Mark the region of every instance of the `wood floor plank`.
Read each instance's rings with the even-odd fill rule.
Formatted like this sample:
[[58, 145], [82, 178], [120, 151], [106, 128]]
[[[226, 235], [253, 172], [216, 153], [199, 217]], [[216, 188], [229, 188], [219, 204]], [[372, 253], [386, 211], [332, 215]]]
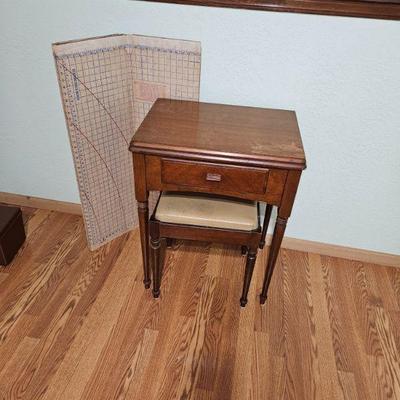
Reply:
[[[285, 337], [282, 333], [284, 332], [284, 328], [287, 323], [284, 311], [284, 269], [282, 263], [282, 257], [278, 256], [273, 276], [271, 282], [267, 303], [265, 307], [260, 307], [256, 309], [255, 324], [255, 330], [269, 333], [270, 339], [270, 345], [269, 349], [271, 357], [284, 357], [285, 349]], [[268, 254], [265, 249], [259, 256], [261, 265], [266, 265]], [[263, 276], [258, 279], [259, 285], [262, 284]], [[259, 286], [258, 294], [261, 293], [261, 287]]]
[[205, 273], [210, 276], [218, 277], [221, 276], [221, 270], [220, 266], [221, 260], [224, 257], [222, 256], [228, 252], [229, 252], [229, 248], [226, 246], [219, 244], [220, 245], [215, 244], [217, 245], [212, 245], [209, 250], [209, 253], [208, 260]]
[[[283, 393], [286, 398], [294, 399], [299, 398], [311, 398], [311, 390], [307, 386], [307, 382], [314, 386], [314, 376], [309, 373], [312, 361], [309, 357], [310, 351], [309, 335], [307, 333], [307, 315], [306, 298], [304, 290], [306, 286], [306, 282], [304, 278], [304, 272], [307, 261], [306, 254], [302, 257], [292, 258], [293, 252], [285, 250], [281, 252], [283, 272], [283, 299], [284, 303], [283, 308], [284, 317], [283, 332], [284, 359], [283, 370]], [[306, 338], [300, 340], [299, 336], [294, 334], [294, 332], [302, 332]], [[294, 385], [293, 382], [299, 382], [304, 381], [304, 385]], [[299, 293], [298, 289], [299, 287], [303, 288]]]
[[193, 398], [197, 400], [210, 400], [214, 399], [213, 394], [213, 392], [202, 389], [196, 389], [194, 393]]
[[[241, 308], [240, 312], [237, 343], [239, 348], [236, 351], [236, 356], [232, 388], [231, 397], [235, 399], [247, 399], [251, 392], [252, 378], [251, 380], [252, 365], [254, 350], [254, 326], [255, 308], [260, 306], [254, 301], [255, 297], [255, 285], [251, 285], [249, 292], [249, 299], [251, 300], [245, 308]], [[259, 259], [254, 267], [258, 269]], [[241, 345], [238, 344], [245, 344], [247, 346]]]
[[[139, 398], [143, 397], [147, 392], [150, 398], [164, 400], [172, 398], [179, 398], [177, 394], [179, 384], [185, 360], [185, 354], [187, 353], [189, 340], [192, 330], [193, 322], [193, 318], [179, 316], [176, 322], [178, 330], [174, 332], [166, 347], [166, 351], [160, 351], [161, 358], [158, 363], [154, 362], [157, 366], [155, 374], [150, 374], [157, 379], [153, 381], [147, 379], [143, 382], [139, 392]], [[156, 349], [159, 349], [161, 341], [156, 344]], [[154, 385], [148, 385], [148, 382], [154, 382]], [[158, 357], [154, 354], [153, 359]]]
[[31, 354], [38, 343], [38, 339], [28, 337], [24, 337], [20, 344], [13, 350], [15, 350], [11, 357], [3, 367], [0, 374], [0, 398], [4, 400], [21, 398], [20, 388], [15, 383], [13, 377], [23, 370]]
[[187, 350], [178, 387], [177, 395], [181, 398], [192, 398], [196, 386], [199, 373], [199, 368], [201, 357], [205, 343], [207, 323], [208, 321], [211, 308], [212, 300], [215, 290], [217, 281], [216, 278], [207, 277], [203, 282], [198, 304], [193, 320], [192, 330], [191, 330], [187, 346]]
[[329, 317], [332, 335], [332, 339], [337, 369], [338, 371], [347, 372], [351, 372], [353, 370], [351, 362], [352, 356], [352, 348], [348, 346], [349, 342], [347, 333], [349, 332], [347, 324], [347, 318], [345, 297], [340, 293], [343, 286], [338, 277], [338, 275], [333, 273], [334, 267], [334, 259], [325, 256], [321, 257], [325, 296], [326, 296]]
[[7, 336], [4, 341], [0, 345], [0, 371], [2, 371], [5, 365], [13, 355], [15, 350], [19, 345], [24, 338], [28, 335], [30, 328], [34, 321], [33, 317], [27, 314], [23, 314], [16, 322], [13, 330], [11, 335]]
[[[212, 307], [210, 313], [217, 312], [221, 318], [220, 327], [214, 323], [209, 326], [210, 329], [220, 329], [220, 336], [216, 338], [217, 342], [214, 353], [204, 353], [204, 361], [212, 362], [212, 368], [215, 368], [215, 375], [213, 385], [213, 398], [216, 399], [226, 400], [231, 399], [231, 393], [233, 389], [235, 369], [235, 361], [237, 358], [240, 314], [239, 301], [239, 297], [241, 292], [245, 258], [240, 256], [240, 250], [231, 247], [221, 246], [223, 252], [231, 262], [223, 268], [222, 267], [217, 289], [221, 291], [214, 294]], [[208, 371], [207, 365], [203, 363], [201, 366], [198, 385], [202, 387], [208, 384], [204, 384], [205, 376], [212, 371]], [[226, 292], [224, 310], [219, 303], [221, 301], [220, 296], [224, 296]], [[220, 264], [225, 263], [224, 258], [220, 258]], [[249, 295], [249, 299], [254, 293], [254, 289], [250, 289], [253, 290]], [[207, 336], [214, 335], [211, 331]]]
[[5, 272], [0, 272], [0, 284], [4, 281], [9, 277], [9, 273]]
[[400, 329], [397, 329], [398, 323], [400, 320], [400, 311], [386, 310], [385, 311], [389, 319], [389, 323], [391, 328], [390, 331], [392, 332], [394, 341], [396, 346], [397, 352], [400, 352]]
[[396, 399], [392, 386], [392, 379], [388, 372], [384, 358], [383, 354], [377, 354], [375, 355], [368, 355], [368, 361], [369, 361], [368, 365], [371, 378], [370, 384], [375, 393], [373, 399], [386, 400], [392, 399]]
[[185, 300], [181, 303], [180, 314], [189, 317], [195, 316], [198, 307], [201, 291], [202, 284], [198, 284], [203, 278], [205, 274], [205, 270], [208, 263], [208, 259], [210, 248], [209, 244], [204, 243], [203, 245], [197, 246], [194, 248], [193, 243], [188, 249], [188, 258], [192, 252], [196, 254], [195, 261], [188, 263], [194, 266], [191, 271], [190, 277], [183, 289], [182, 295]]
[[339, 371], [338, 370], [338, 375], [341, 386], [343, 388], [343, 392], [345, 400], [357, 400], [359, 399], [354, 374], [349, 372]]
[[136, 351], [131, 364], [127, 370], [117, 390], [116, 395], [114, 398], [118, 400], [138, 398], [137, 394], [140, 386], [143, 382], [145, 370], [150, 367], [151, 356], [155, 347], [158, 331], [146, 329], [142, 340]]
[[332, 335], [327, 300], [325, 295], [323, 277], [321, 257], [315, 254], [309, 254], [309, 258], [313, 299], [318, 317], [316, 321], [316, 335], [320, 350], [320, 358], [324, 361], [320, 365], [321, 380], [323, 385], [322, 395], [324, 399], [345, 399], [339, 383], [337, 372], [334, 347], [332, 341]]
[[397, 301], [397, 303], [400, 308], [400, 269], [394, 268], [388, 268], [387, 271], [389, 276], [389, 280], [395, 293]]
[[247, 307], [242, 310], [239, 305], [245, 262], [238, 246], [179, 241], [165, 251], [161, 298], [155, 299], [143, 286], [139, 234], [134, 231], [93, 252], [87, 249], [82, 217], [27, 208], [24, 217], [27, 241], [11, 265], [0, 272], [0, 398], [28, 400], [34, 399], [159, 400], [180, 399], [209, 400], [264, 400], [268, 399], [323, 400], [375, 400], [400, 399], [400, 273], [398, 269], [287, 250], [280, 251], [266, 304], [261, 306], [258, 299], [269, 249], [259, 251]]
[[215, 386], [218, 370], [218, 355], [221, 349], [223, 341], [224, 341], [223, 320], [227, 312], [227, 306], [226, 299], [229, 293], [229, 281], [219, 276], [216, 280], [216, 287], [214, 293], [208, 318], [203, 349], [199, 362], [199, 367], [196, 388], [207, 391], [204, 396], [208, 393], [213, 391]]
[[380, 293], [384, 293], [384, 296], [381, 296], [382, 304], [383, 308], [388, 311], [400, 311], [399, 304], [397, 300], [397, 295], [393, 286], [390, 275], [389, 276], [389, 271], [395, 269], [387, 267], [380, 268], [373, 264], [363, 263], [364, 270], [366, 271], [366, 277], [369, 282], [375, 282], [377, 289]]
[[[364, 329], [370, 329], [372, 321], [368, 320], [368, 315], [359, 315], [358, 309], [358, 305], [363, 303], [365, 308], [368, 307], [368, 295], [365, 289], [365, 282], [358, 276], [359, 268], [351, 263], [344, 260], [323, 257], [325, 264], [325, 268], [329, 269], [329, 278], [332, 302], [336, 304], [335, 308], [336, 312], [337, 323], [335, 323], [336, 329], [343, 333], [339, 335], [336, 332], [336, 348], [340, 347], [336, 354], [339, 381], [343, 393], [346, 399], [355, 389], [346, 387], [352, 384], [354, 377], [354, 382], [356, 386], [356, 398], [365, 399], [374, 399], [367, 379], [368, 371], [368, 364], [365, 339], [368, 335]], [[345, 271], [352, 271], [352, 279], [348, 280], [348, 275]]]
[[[294, 279], [290, 280], [296, 284], [290, 289], [292, 302], [287, 308], [293, 310], [298, 315], [286, 318], [290, 321], [296, 321], [296, 325], [288, 326], [289, 336], [294, 337], [290, 340], [287, 340], [288, 344], [294, 342], [286, 351], [291, 358], [290, 353], [299, 354], [300, 357], [295, 358], [294, 368], [301, 373], [301, 379], [303, 383], [303, 397], [310, 399], [319, 399], [323, 397], [322, 391], [323, 391], [320, 368], [319, 345], [316, 335], [316, 319], [314, 301], [313, 297], [311, 271], [307, 254], [293, 251], [282, 252], [285, 267], [292, 269], [295, 273]], [[295, 332], [301, 332], [301, 336], [295, 334]], [[299, 392], [296, 396], [302, 396]]]
[[390, 379], [391, 380], [390, 385], [393, 391], [394, 398], [400, 398], [400, 361], [398, 355], [398, 350], [392, 333], [392, 329], [390, 325], [389, 319], [383, 308], [379, 307], [375, 307], [376, 315], [376, 323], [379, 337], [381, 342], [383, 353], [384, 358], [386, 362], [386, 367], [389, 373]]
[[269, 378], [272, 374], [270, 367], [271, 363], [270, 364], [271, 359], [267, 352], [270, 345], [269, 340], [269, 336], [266, 332], [254, 331], [254, 344], [252, 357], [251, 380], [251, 400], [257, 400], [265, 398], [270, 398], [271, 394], [269, 390], [271, 387], [271, 379], [265, 379], [267, 374]]

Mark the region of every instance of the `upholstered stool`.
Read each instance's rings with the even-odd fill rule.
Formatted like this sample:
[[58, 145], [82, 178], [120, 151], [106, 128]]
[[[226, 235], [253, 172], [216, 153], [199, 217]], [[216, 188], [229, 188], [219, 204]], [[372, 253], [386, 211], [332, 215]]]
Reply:
[[221, 228], [249, 231], [256, 230], [259, 224], [258, 219], [257, 202], [242, 200], [199, 194], [189, 194], [178, 192], [166, 192], [161, 195], [155, 214], [156, 219], [163, 222]]
[[242, 306], [246, 305], [248, 292], [255, 263], [257, 250], [261, 237], [261, 229], [259, 223], [259, 211], [257, 202], [230, 198], [221, 196], [178, 192], [164, 192], [160, 196], [157, 206], [150, 220], [150, 228], [151, 248], [153, 264], [153, 297], [158, 297], [160, 293], [161, 273], [159, 252], [161, 238], [173, 238], [237, 244], [248, 249], [246, 267], [242, 294], [240, 302]]

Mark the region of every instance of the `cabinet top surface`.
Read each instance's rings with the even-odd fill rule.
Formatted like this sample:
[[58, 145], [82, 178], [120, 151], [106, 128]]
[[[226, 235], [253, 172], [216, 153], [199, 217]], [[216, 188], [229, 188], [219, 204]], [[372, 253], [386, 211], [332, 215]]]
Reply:
[[186, 153], [208, 156], [248, 159], [255, 161], [287, 163], [305, 167], [305, 156], [295, 112], [291, 111], [227, 105], [164, 99], [158, 99], [133, 137], [130, 147], [131, 151]]

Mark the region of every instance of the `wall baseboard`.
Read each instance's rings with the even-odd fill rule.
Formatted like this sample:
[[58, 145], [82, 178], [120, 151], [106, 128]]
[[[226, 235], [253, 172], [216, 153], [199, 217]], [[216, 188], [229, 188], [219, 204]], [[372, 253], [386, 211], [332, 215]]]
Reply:
[[3, 192], [0, 192], [0, 203], [12, 204], [23, 207], [29, 207], [49, 210], [78, 215], [82, 215], [81, 205], [78, 203], [65, 202], [56, 200], [47, 199], [36, 197], [16, 194]]
[[[386, 253], [338, 245], [288, 237], [284, 237], [282, 243], [282, 247], [291, 250], [314, 253], [322, 255], [346, 259], [385, 266], [400, 267], [400, 255]], [[273, 236], [268, 233], [266, 240], [266, 245], [269, 245]]]
[[353, 260], [362, 262], [396, 267], [400, 267], [400, 255], [386, 253], [363, 249], [318, 242], [310, 241], [304, 241], [300, 239], [291, 238], [287, 238], [287, 242], [285, 246], [294, 250], [301, 250], [302, 247], [306, 247], [308, 252], [324, 255]]
[[[400, 267], [400, 255], [391, 254], [349, 247], [294, 238], [284, 237], [282, 247], [287, 249], [314, 253], [329, 256], [382, 265], [387, 266]], [[35, 208], [46, 209], [71, 214], [82, 215], [81, 204], [66, 202], [16, 194], [0, 192], [0, 203], [4, 203]], [[272, 237], [271, 235], [267, 235], [266, 244], [269, 245]]]

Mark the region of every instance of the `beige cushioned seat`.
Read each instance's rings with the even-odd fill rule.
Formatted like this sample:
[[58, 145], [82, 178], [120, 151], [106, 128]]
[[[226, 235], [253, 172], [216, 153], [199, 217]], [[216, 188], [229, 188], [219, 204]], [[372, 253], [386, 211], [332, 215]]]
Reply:
[[257, 203], [252, 201], [233, 199], [228, 199], [224, 197], [210, 196], [202, 194], [185, 193], [177, 192], [162, 192], [156, 211], [155, 218], [162, 222], [231, 229], [249, 231], [254, 230], [258, 228], [258, 220]]

